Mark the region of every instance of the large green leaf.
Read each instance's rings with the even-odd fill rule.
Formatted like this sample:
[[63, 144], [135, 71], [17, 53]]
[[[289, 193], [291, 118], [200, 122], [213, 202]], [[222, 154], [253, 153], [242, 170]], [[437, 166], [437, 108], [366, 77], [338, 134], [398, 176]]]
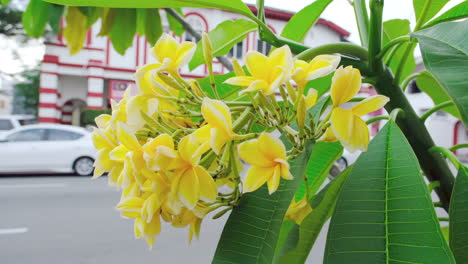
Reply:
[[286, 251], [287, 253], [278, 257], [278, 263], [283, 263], [287, 264], [296, 263], [304, 263], [306, 260], [322, 228], [325, 223], [330, 217], [343, 184], [351, 169], [350, 167], [344, 171], [313, 198], [311, 205], [313, 209], [311, 213], [304, 219], [300, 226], [295, 226], [286, 241], [297, 241], [292, 250]]
[[431, 72], [447, 93], [455, 103], [459, 111], [464, 124], [468, 126], [468, 78], [465, 76], [468, 71], [468, 44], [468, 20], [458, 22], [447, 22], [413, 33], [413, 36], [418, 38], [425, 65], [428, 71]]
[[[406, 63], [402, 71], [400, 80], [402, 81], [408, 76], [414, 72], [416, 65], [413, 53], [414, 53], [414, 47], [413, 45], [408, 57], [404, 52], [410, 47], [411, 43], [403, 43], [393, 55], [393, 56], [390, 60], [389, 66], [395, 74], [402, 60], [406, 58]], [[385, 45], [390, 41], [398, 37], [406, 35], [410, 33], [410, 24], [409, 20], [405, 19], [392, 19], [384, 22], [383, 27], [383, 45]], [[389, 55], [388, 53], [385, 59], [387, 60]]]
[[49, 24], [55, 34], [59, 34], [60, 32], [60, 23], [62, 16], [64, 12], [64, 6], [60, 5], [51, 4], [50, 6], [49, 17]]
[[146, 16], [145, 31], [145, 35], [147, 40], [149, 44], [153, 46], [162, 34], [163, 32], [163, 27], [159, 10], [157, 9], [148, 9], [146, 10], [147, 14]]
[[425, 5], [428, 4], [428, 7], [422, 19], [422, 23], [424, 23], [428, 21], [438, 13], [445, 5], [450, 0], [413, 0], [413, 6], [416, 16], [416, 20], [418, 21], [423, 13]]
[[42, 1], [43, 0], [31, 0], [28, 5], [22, 17], [23, 26], [27, 34], [37, 38], [43, 35], [49, 18], [50, 8], [50, 4]]
[[398, 263], [455, 263], [453, 256], [441, 232], [439, 224], [428, 189], [421, 174], [417, 159], [403, 133], [393, 121], [389, 121], [369, 145], [369, 150], [361, 154], [347, 178], [342, 188], [332, 217], [327, 239], [324, 264], [358, 263], [381, 264]]
[[251, 18], [255, 17], [248, 7], [240, 0], [112, 0], [45, 0], [48, 2], [65, 5], [110, 7], [117, 8], [169, 8], [190, 7], [213, 8], [222, 9], [238, 13]]
[[298, 186], [301, 181], [306, 168], [306, 164], [309, 159], [312, 144], [307, 144], [305, 152], [296, 159], [290, 162], [290, 170], [294, 177], [294, 180], [281, 180], [281, 184], [276, 192], [269, 196], [266, 184], [255, 192], [244, 194], [240, 200], [239, 204], [232, 212], [226, 223], [217, 248], [213, 261], [213, 263], [262, 263], [271, 264], [279, 235], [280, 230], [284, 217]]
[[[213, 56], [219, 56], [226, 55], [232, 48], [235, 44], [241, 41], [246, 37], [248, 33], [255, 31], [257, 28], [257, 24], [249, 20], [241, 19], [234, 20], [236, 21], [227, 20], [219, 24], [212, 30], [208, 34], [210, 40], [212, 44]], [[193, 57], [189, 64], [189, 69], [192, 70], [204, 63], [204, 58], [203, 53], [202, 44], [200, 41], [197, 45], [197, 48]]]
[[116, 8], [115, 11], [115, 17], [113, 21], [114, 22], [110, 31], [110, 37], [114, 48], [118, 53], [123, 55], [127, 49], [133, 45], [133, 41], [136, 31], [136, 9], [124, 8]]
[[438, 17], [434, 19], [427, 23], [424, 27], [429, 27], [438, 24], [442, 22], [450, 21], [459, 19], [466, 18], [468, 17], [468, 1], [465, 1], [453, 7]]
[[281, 36], [299, 42], [303, 41], [307, 33], [310, 29], [316, 22], [319, 18], [321, 14], [325, 9], [333, 0], [317, 0], [305, 7], [293, 16], [286, 25], [282, 31]]
[[462, 166], [459, 170], [454, 186], [449, 211], [450, 219], [449, 226], [450, 224], [449, 234], [450, 246], [458, 264], [464, 264], [468, 263], [468, 173], [467, 168]]
[[309, 190], [309, 194], [314, 195], [322, 185], [328, 175], [330, 170], [334, 163], [342, 154], [343, 148], [339, 142], [330, 143], [326, 142], [320, 142], [315, 144], [312, 153], [308, 162], [306, 172], [307, 182], [303, 181], [300, 186], [295, 196], [295, 200], [298, 201], [302, 199], [306, 194], [306, 185]]
[[[433, 101], [435, 105], [448, 101], [452, 101], [446, 92], [442, 87], [438, 81], [433, 77], [431, 73], [424, 71], [417, 77], [416, 81], [418, 88], [430, 96]], [[448, 112], [456, 118], [460, 118], [460, 114], [458, 110], [454, 105], [450, 107], [446, 107], [441, 110]]]

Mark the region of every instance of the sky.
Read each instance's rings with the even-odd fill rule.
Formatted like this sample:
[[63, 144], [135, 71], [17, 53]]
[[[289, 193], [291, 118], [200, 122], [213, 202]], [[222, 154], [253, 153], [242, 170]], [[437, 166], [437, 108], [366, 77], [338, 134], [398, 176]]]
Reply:
[[[359, 33], [355, 21], [353, 9], [348, 0], [334, 0], [327, 8], [324, 12], [321, 17], [337, 24], [351, 33], [349, 40], [355, 43], [359, 43]], [[384, 21], [397, 18], [404, 19], [409, 19], [414, 27], [415, 19], [411, 0], [385, 0], [384, 17]], [[21, 70], [21, 61], [13, 56], [9, 47], [17, 46], [12, 40], [8, 41], [0, 37], [0, 71], [11, 73], [17, 72]], [[19, 54], [23, 62], [27, 65], [31, 67], [38, 63], [41, 60], [44, 53], [44, 49], [40, 41], [36, 41], [29, 45], [19, 49]], [[276, 8], [296, 12], [312, 2], [311, 0], [265, 0], [265, 5]], [[444, 8], [441, 12], [444, 12], [464, 0], [451, 0]], [[256, 0], [243, 0], [247, 3], [255, 4]]]

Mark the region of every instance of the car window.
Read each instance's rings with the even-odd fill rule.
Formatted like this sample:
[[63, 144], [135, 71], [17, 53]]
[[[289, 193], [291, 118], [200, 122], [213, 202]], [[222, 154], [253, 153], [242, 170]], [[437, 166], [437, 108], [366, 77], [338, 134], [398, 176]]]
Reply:
[[13, 125], [11, 121], [7, 119], [0, 119], [0, 130], [9, 130], [13, 129]]
[[20, 125], [24, 126], [25, 125], [35, 124], [37, 123], [36, 119], [21, 119], [17, 121], [21, 124]]
[[75, 140], [81, 138], [83, 135], [79, 133], [64, 130], [56, 129], [47, 129], [47, 140], [50, 141], [60, 141]]
[[44, 129], [29, 129], [27, 130], [23, 130], [12, 134], [6, 137], [7, 142], [8, 141], [21, 142], [30, 141], [39, 141], [43, 140], [44, 136]]

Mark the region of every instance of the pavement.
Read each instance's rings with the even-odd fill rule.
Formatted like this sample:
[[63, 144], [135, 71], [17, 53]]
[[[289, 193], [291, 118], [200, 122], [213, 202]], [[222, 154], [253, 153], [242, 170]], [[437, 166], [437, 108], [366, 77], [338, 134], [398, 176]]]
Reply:
[[[68, 176], [18, 176], [12, 177], [0, 176], [0, 264], [73, 264], [110, 263], [115, 264], [142, 263], [210, 263], [227, 216], [217, 220], [205, 219], [202, 225], [200, 239], [189, 244], [187, 240], [188, 228], [176, 229], [164, 223], [162, 233], [156, 239], [154, 247], [151, 251], [143, 240], [135, 240], [133, 236], [133, 224], [131, 220], [121, 218], [114, 208], [119, 198], [119, 193], [112, 187], [108, 186], [106, 177], [92, 180], [88, 177]], [[321, 234], [320, 242], [313, 250], [308, 262], [313, 263], [321, 263], [325, 234]]]

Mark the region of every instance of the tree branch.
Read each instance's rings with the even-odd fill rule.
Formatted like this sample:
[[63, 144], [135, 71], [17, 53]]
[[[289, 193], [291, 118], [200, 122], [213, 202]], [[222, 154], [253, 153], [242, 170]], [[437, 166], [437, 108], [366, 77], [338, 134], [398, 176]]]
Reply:
[[[201, 34], [196, 31], [181, 15], [174, 10], [170, 8], [165, 8], [165, 11], [179, 22], [181, 23], [184, 28], [185, 32], [186, 31], [194, 37], [198, 41], [202, 40], [201, 39]], [[226, 57], [222, 56], [217, 56], [218, 61], [226, 68], [230, 71], [233, 71], [233, 67], [231, 62]]]

